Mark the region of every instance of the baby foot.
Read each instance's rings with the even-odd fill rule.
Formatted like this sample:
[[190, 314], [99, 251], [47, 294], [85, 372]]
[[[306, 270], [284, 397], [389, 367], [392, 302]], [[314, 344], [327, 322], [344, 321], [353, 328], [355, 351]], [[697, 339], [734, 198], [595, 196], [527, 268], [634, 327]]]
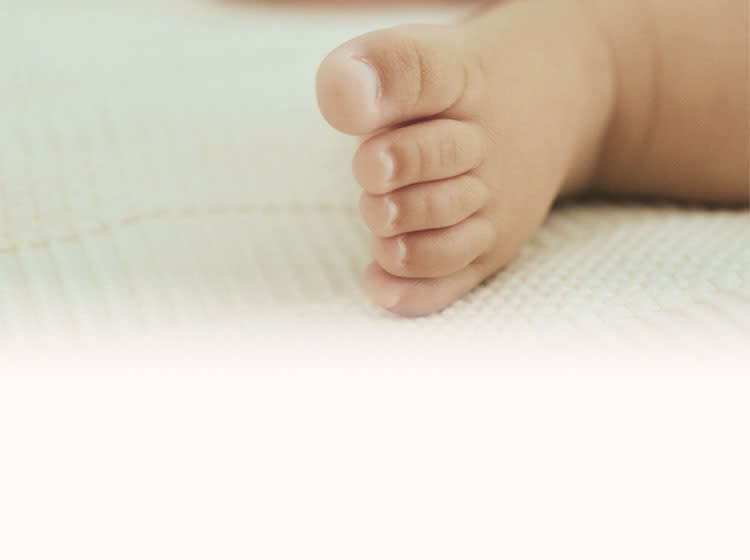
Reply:
[[360, 206], [362, 217], [374, 236], [374, 260], [365, 273], [365, 289], [373, 301], [400, 314], [419, 315], [441, 310], [509, 263], [544, 220], [553, 202], [561, 195], [582, 189], [591, 176], [612, 103], [612, 82], [606, 50], [598, 33], [579, 2], [555, 0], [522, 0], [497, 4], [471, 21], [455, 26], [403, 26], [364, 35], [339, 47], [324, 60], [318, 73], [317, 88], [320, 110], [330, 124], [344, 133], [369, 136], [354, 156], [353, 171], [363, 190]]

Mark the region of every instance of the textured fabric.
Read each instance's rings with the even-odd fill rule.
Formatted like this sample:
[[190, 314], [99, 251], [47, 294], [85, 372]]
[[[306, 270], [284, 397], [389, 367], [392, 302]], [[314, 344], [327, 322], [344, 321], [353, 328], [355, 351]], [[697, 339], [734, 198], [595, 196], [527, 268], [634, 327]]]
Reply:
[[[588, 204], [558, 208], [515, 263], [443, 313], [416, 320], [400, 319], [369, 304], [359, 289], [360, 273], [369, 260], [369, 238], [357, 215], [358, 190], [348, 169], [355, 142], [330, 130], [316, 111], [313, 83], [317, 63], [333, 46], [363, 31], [406, 21], [443, 21], [455, 15], [445, 12], [320, 12], [207, 2], [56, 2], [0, 0], [0, 243], [0, 331], [5, 348], [65, 340], [92, 341], [107, 333], [122, 344], [192, 331], [191, 346], [210, 330], [226, 343], [219, 352], [274, 358], [276, 349], [325, 347], [331, 357], [370, 340], [380, 354], [397, 348], [414, 356], [433, 353], [445, 341], [456, 353], [475, 352], [496, 363], [523, 337], [532, 353], [544, 341], [584, 341], [580, 347], [617, 349], [623, 353], [668, 344], [688, 355], [707, 345], [730, 342], [741, 348], [750, 329], [750, 235], [747, 212], [659, 206]], [[276, 362], [282, 366], [291, 353], [281, 351]]]

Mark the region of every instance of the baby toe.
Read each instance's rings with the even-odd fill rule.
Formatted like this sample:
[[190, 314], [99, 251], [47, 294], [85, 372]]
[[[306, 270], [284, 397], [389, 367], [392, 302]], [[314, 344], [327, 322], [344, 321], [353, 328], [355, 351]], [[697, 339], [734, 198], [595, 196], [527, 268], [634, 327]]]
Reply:
[[370, 299], [378, 305], [404, 316], [421, 316], [440, 311], [467, 293], [484, 279], [487, 273], [480, 267], [470, 265], [456, 273], [446, 277], [422, 279], [403, 278], [392, 275], [375, 262], [366, 269], [364, 277], [364, 289]]
[[478, 211], [486, 204], [489, 194], [487, 187], [478, 177], [471, 175], [463, 175], [456, 178], [429, 183], [421, 183], [403, 188], [386, 195], [373, 195], [363, 192], [360, 202], [360, 211], [364, 221], [373, 233], [382, 237], [390, 237], [409, 232], [444, 228], [458, 224]]
[[389, 238], [375, 238], [373, 245], [373, 252], [376, 260], [384, 270], [395, 276], [411, 278], [433, 278], [449, 275], [465, 267], [480, 256], [494, 244], [495, 232], [491, 222], [479, 216], [473, 216], [457, 225], [446, 228], [408, 233]]
[[383, 133], [368, 140], [361, 145], [354, 158], [353, 170], [355, 177], [364, 190], [373, 194], [383, 194], [411, 184], [438, 180], [457, 176], [473, 170], [483, 162], [483, 136], [479, 127], [471, 123], [447, 119], [440, 119], [420, 123]]
[[468, 68], [471, 60], [459, 46], [453, 28], [442, 26], [410, 25], [372, 32], [345, 43], [326, 57], [317, 73], [316, 86], [321, 112], [331, 125], [345, 133], [361, 135], [399, 123], [433, 116], [446, 110], [460, 99], [467, 85]]

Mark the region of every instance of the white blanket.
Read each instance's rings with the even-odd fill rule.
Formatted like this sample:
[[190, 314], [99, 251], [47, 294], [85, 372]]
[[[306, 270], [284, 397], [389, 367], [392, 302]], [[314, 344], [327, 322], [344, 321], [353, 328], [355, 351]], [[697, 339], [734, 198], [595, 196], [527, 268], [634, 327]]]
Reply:
[[[709, 364], [714, 357], [740, 356], [750, 328], [750, 235], [747, 212], [659, 206], [588, 204], [557, 209], [517, 261], [446, 311], [424, 319], [400, 319], [369, 304], [359, 289], [360, 273], [369, 260], [368, 235], [356, 215], [358, 191], [348, 169], [355, 142], [329, 129], [317, 112], [313, 84], [317, 63], [335, 45], [363, 31], [406, 21], [445, 21], [454, 13], [307, 11], [203, 1], [59, 2], [0, 0], [0, 344], [12, 350], [55, 347], [69, 357], [78, 343], [88, 361], [97, 347], [110, 349], [99, 357], [133, 358], [138, 349], [164, 353], [160, 369], [195, 351], [209, 360], [255, 372], [257, 363], [306, 368], [343, 363], [386, 371], [422, 371], [418, 364], [461, 364], [478, 356], [496, 372], [515, 359], [557, 363], [566, 348], [569, 367], [592, 352], [608, 359], [661, 354], [666, 347], [684, 363]], [[5, 371], [26, 366], [27, 353]]]

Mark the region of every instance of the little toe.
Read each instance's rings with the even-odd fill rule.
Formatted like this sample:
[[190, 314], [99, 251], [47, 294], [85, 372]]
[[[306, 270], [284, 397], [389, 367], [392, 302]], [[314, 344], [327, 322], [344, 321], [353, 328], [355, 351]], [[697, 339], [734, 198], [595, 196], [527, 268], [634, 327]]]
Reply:
[[381, 237], [390, 237], [409, 232], [438, 229], [456, 225], [480, 210], [486, 203], [489, 197], [489, 191], [484, 182], [474, 175], [466, 174], [455, 178], [428, 183], [422, 183], [402, 188], [386, 195], [374, 195], [364, 192], [360, 200], [360, 212], [365, 223], [374, 234]]
[[414, 232], [384, 239], [376, 237], [373, 242], [373, 252], [376, 260], [384, 270], [395, 276], [410, 278], [432, 278], [450, 275], [465, 267], [480, 256], [494, 244], [495, 232], [491, 222], [477, 215], [470, 218], [454, 226], [440, 229]]
[[321, 112], [332, 126], [345, 133], [363, 135], [402, 122], [433, 116], [446, 110], [459, 101], [466, 85], [468, 72], [462, 56], [457, 51], [461, 42], [452, 39], [451, 34], [458, 33], [457, 28], [431, 25], [409, 25], [369, 33], [346, 43], [329, 54], [321, 65], [317, 75], [316, 86]]
[[364, 190], [373, 194], [382, 194], [412, 184], [454, 177], [470, 171], [480, 166], [484, 157], [483, 135], [478, 125], [449, 119], [436, 119], [389, 131], [369, 139], [360, 146], [354, 158], [353, 169], [355, 177]]
[[404, 316], [421, 316], [440, 311], [469, 292], [486, 277], [487, 271], [480, 267], [471, 265], [451, 275], [439, 278], [417, 279], [403, 278], [392, 275], [375, 262], [369, 265], [364, 276], [364, 289], [370, 299], [378, 305]]

